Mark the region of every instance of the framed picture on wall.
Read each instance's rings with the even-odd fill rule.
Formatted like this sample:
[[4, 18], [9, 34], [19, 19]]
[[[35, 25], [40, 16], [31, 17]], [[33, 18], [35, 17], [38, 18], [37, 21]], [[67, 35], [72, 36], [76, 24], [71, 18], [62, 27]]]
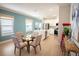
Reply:
[[[79, 38], [79, 4], [73, 4], [72, 15], [72, 26], [71, 24], [72, 33], [71, 37], [74, 37], [70, 39], [72, 40], [76, 40], [77, 42]], [[74, 38], [75, 39], [73, 39], [73, 38]]]

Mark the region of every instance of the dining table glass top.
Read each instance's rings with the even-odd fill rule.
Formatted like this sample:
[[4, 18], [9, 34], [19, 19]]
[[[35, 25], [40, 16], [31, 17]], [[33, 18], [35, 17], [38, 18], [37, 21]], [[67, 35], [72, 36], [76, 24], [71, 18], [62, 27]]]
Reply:
[[31, 37], [31, 35], [26, 35], [28, 36], [23, 37], [23, 40], [29, 41], [32, 40]]

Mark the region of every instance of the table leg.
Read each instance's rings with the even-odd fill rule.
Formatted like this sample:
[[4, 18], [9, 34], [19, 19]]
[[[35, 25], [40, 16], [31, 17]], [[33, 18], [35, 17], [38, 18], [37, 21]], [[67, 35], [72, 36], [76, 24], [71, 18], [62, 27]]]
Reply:
[[30, 52], [30, 45], [28, 40], [27, 42], [27, 50], [29, 54]]

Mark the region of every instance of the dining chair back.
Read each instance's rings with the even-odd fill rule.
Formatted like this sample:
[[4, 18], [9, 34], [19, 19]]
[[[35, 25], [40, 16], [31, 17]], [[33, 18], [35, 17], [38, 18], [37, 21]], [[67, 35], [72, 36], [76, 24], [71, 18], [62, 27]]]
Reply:
[[40, 35], [36, 37], [35, 43], [38, 45], [40, 44], [42, 36]]
[[19, 55], [21, 55], [21, 49], [22, 49], [27, 46], [26, 42], [23, 42], [22, 39], [22, 34], [19, 32], [18, 31], [15, 35], [15, 37], [13, 37], [13, 41], [15, 46], [14, 53], [16, 52], [16, 48], [18, 48], [20, 51]]
[[18, 48], [20, 47], [20, 46], [19, 42], [17, 38], [13, 38], [14, 45]]
[[41, 51], [41, 46], [40, 42], [41, 42], [42, 35], [38, 35], [35, 39], [35, 41], [34, 39], [32, 43], [31, 41], [30, 47], [31, 45], [34, 49], [35, 51], [35, 55], [36, 53], [36, 47], [39, 46]]
[[21, 37], [25, 37], [24, 36], [22, 32], [16, 32], [16, 35], [15, 33], [16, 38], [21, 39], [23, 38]]
[[70, 55], [70, 52], [74, 52], [76, 55], [76, 57], [78, 53], [79, 55], [79, 48], [77, 48], [77, 47], [74, 43], [67, 39], [69, 38], [65, 36], [64, 40], [65, 46], [65, 53], [67, 53], [67, 55]]

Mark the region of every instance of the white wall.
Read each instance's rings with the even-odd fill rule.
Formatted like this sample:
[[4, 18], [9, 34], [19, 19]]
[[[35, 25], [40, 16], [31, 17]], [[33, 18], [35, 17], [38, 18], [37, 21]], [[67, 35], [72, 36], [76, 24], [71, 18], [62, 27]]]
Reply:
[[62, 32], [63, 32], [63, 28], [62, 23], [65, 22], [70, 22], [71, 16], [70, 17], [71, 13], [70, 15], [71, 11], [70, 13], [71, 5], [69, 4], [65, 4], [67, 5], [62, 4], [64, 5], [60, 5], [58, 9], [56, 15], [57, 13], [57, 19], [55, 19], [49, 20], [49, 19], [42, 22], [46, 23], [50, 23], [50, 25], [55, 26], [57, 22], [59, 23], [58, 28], [59, 28], [58, 32], [59, 30], [58, 34], [59, 33], [58, 35], [60, 41], [61, 40]]
[[63, 26], [62, 23], [65, 22], [70, 22], [70, 5], [63, 5], [59, 6], [59, 36], [58, 34], [59, 38], [60, 42], [61, 40], [63, 30]]
[[[48, 11], [48, 12], [45, 13], [49, 13], [45, 16], [44, 17], [46, 18], [48, 19], [44, 19], [43, 23], [44, 22], [45, 23], [49, 23], [51, 27], [52, 26], [56, 26], [56, 23], [60, 22], [59, 21], [59, 6], [55, 6], [54, 8], [53, 6], [53, 9]], [[51, 6], [51, 8], [52, 8], [52, 7]]]
[[56, 26], [57, 25], [55, 24], [59, 22], [59, 19], [57, 18], [55, 19], [48, 19], [43, 22], [45, 23], [49, 23], [51, 27], [52, 26]]

